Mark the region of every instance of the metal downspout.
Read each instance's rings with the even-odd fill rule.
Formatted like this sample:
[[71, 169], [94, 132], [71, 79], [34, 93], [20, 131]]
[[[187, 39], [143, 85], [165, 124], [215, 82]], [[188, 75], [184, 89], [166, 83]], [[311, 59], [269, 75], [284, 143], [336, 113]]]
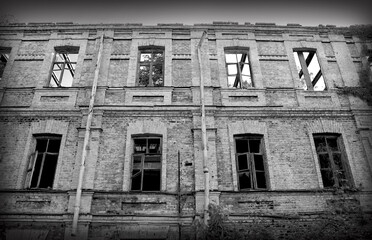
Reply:
[[202, 138], [203, 160], [204, 183], [204, 222], [207, 226], [208, 222], [208, 217], [209, 195], [209, 176], [208, 161], [207, 138], [206, 126], [205, 111], [205, 104], [204, 85], [204, 81], [202, 69], [201, 48], [204, 39], [205, 39], [207, 32], [205, 31], [204, 30], [201, 38], [197, 46], [197, 51], [199, 64], [200, 82], [200, 90], [201, 112], [201, 118]]
[[89, 106], [89, 110], [87, 120], [84, 139], [82, 156], [77, 189], [74, 210], [72, 229], [72, 235], [75, 236], [77, 232], [78, 218], [79, 218], [81, 199], [83, 179], [84, 177], [85, 165], [90, 139], [90, 130], [92, 121], [94, 104], [96, 92], [100, 66], [103, 46], [103, 42], [104, 34], [102, 34], [100, 41], [99, 49], [96, 66], [95, 70], [93, 83]]

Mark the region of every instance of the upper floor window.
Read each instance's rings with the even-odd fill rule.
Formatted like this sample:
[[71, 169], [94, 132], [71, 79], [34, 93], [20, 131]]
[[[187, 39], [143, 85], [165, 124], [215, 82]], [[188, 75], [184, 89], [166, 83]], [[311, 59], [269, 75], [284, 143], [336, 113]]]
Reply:
[[9, 57], [11, 49], [9, 48], [0, 48], [0, 79], [2, 78], [4, 70], [6, 65], [9, 60]]
[[132, 158], [131, 191], [160, 191], [161, 187], [161, 163], [162, 155], [161, 150], [162, 138], [157, 135], [142, 135], [133, 137], [134, 145]]
[[61, 139], [60, 135], [43, 135], [41, 136], [35, 136], [36, 140], [36, 145], [35, 152], [31, 155], [27, 171], [26, 184], [27, 188], [52, 188], [53, 186], [54, 179], [60, 147]]
[[72, 85], [75, 74], [76, 65], [78, 56], [79, 47], [59, 47], [55, 49], [55, 57], [54, 59], [50, 82], [50, 87], [71, 87]]
[[341, 139], [340, 135], [334, 134], [318, 134], [314, 136], [315, 146], [320, 166], [321, 175], [324, 187], [339, 187], [349, 185], [346, 161], [345, 157], [341, 148]]
[[326, 86], [323, 77], [317, 57], [316, 51], [310, 50], [305, 51], [299, 50], [294, 50], [294, 56], [295, 60], [300, 81], [304, 90], [308, 90], [321, 91], [326, 90]]
[[253, 86], [251, 70], [248, 55], [248, 51], [239, 51], [233, 50], [235, 51], [229, 51], [225, 52], [225, 56], [227, 72], [227, 79], [229, 88], [241, 88], [245, 89]]
[[160, 86], [164, 86], [164, 48], [158, 47], [154, 47], [150, 48], [146, 48], [140, 49], [139, 63], [138, 72], [137, 86], [154, 86], [158, 87]]
[[262, 135], [243, 135], [235, 137], [236, 149], [236, 161], [238, 176], [238, 184], [240, 190], [267, 189], [266, 178], [265, 165], [263, 144], [262, 142], [263, 140]]

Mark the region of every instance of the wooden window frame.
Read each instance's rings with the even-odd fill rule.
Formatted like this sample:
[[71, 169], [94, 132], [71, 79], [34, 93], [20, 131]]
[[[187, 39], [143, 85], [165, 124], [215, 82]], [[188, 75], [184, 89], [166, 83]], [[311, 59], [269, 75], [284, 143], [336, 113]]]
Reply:
[[[139, 48], [138, 59], [138, 65], [136, 82], [136, 86], [143, 87], [164, 87], [165, 79], [164, 80], [165, 60], [165, 51], [164, 47], [156, 46], [152, 47], [141, 47]], [[152, 77], [153, 77], [151, 73], [155, 65], [160, 65], [158, 64], [154, 64], [153, 58], [156, 53], [162, 53], [163, 60], [161, 66], [162, 64], [162, 83], [158, 85], [154, 85], [154, 83]], [[148, 85], [140, 85], [140, 70], [142, 66], [150, 67], [149, 68], [149, 81]], [[151, 61], [147, 62], [145, 61], [141, 61], [141, 55], [147, 53], [151, 54]]]
[[1, 80], [6, 66], [9, 61], [10, 56], [11, 48], [0, 47], [0, 66], [1, 64], [0, 71], [0, 80]]
[[[303, 75], [304, 77], [305, 82], [307, 90], [308, 91], [314, 91], [314, 87], [320, 79], [321, 78], [323, 77], [324, 87], [324, 89], [318, 91], [323, 91], [327, 90], [327, 86], [325, 82], [321, 68], [316, 50], [312, 49], [294, 49], [293, 52], [298, 55], [297, 56], [301, 67], [301, 69], [298, 73], [299, 77], [300, 80]], [[317, 61], [319, 66], [319, 70], [313, 80], [311, 80], [310, 73], [308, 68], [310, 65], [314, 57], [315, 57]], [[308, 55], [306, 59], [305, 60], [304, 53], [308, 53]]]
[[[147, 135], [132, 135], [133, 147], [131, 170], [131, 184], [130, 191], [137, 192], [161, 192], [162, 178], [162, 136], [157, 134], [149, 134], [151, 135], [145, 134]], [[144, 171], [147, 170], [159, 170], [159, 189], [157, 190], [143, 190], [144, 188]], [[144, 153], [136, 153], [136, 147], [135, 140], [138, 139], [146, 139], [146, 152]], [[155, 168], [153, 167], [149, 167], [145, 166], [145, 163], [146, 157], [150, 157], [150, 156], [159, 158], [159, 164], [158, 162], [159, 167]], [[158, 139], [159, 141], [158, 152], [156, 153], [149, 153], [149, 145], [148, 140], [150, 140], [151, 139]], [[134, 189], [133, 191], [133, 178], [137, 176], [137, 175], [141, 174], [140, 187], [140, 189]], [[141, 161], [140, 165], [140, 169], [135, 169], [134, 166], [135, 157], [140, 157]], [[139, 172], [135, 173], [134, 174], [134, 170], [139, 170]]]
[[[254, 88], [254, 84], [252, 70], [249, 54], [249, 50], [245, 49], [241, 50], [236, 49], [234, 50], [225, 50], [224, 54], [225, 58], [225, 62], [227, 77], [228, 84], [229, 86], [229, 82], [228, 78], [231, 76], [235, 76], [235, 80], [234, 84], [231, 87], [227, 86], [230, 88], [236, 88], [240, 89], [249, 88]], [[245, 76], [249, 76], [251, 81], [251, 85], [246, 87], [242, 86], [242, 77]], [[228, 54], [232, 54], [236, 55], [236, 58], [237, 62], [235, 63], [228, 63], [227, 60], [226, 55]], [[229, 70], [228, 65], [236, 66], [237, 72], [237, 74], [229, 74]], [[245, 65], [247, 65], [248, 66], [250, 75], [243, 75], [242, 70]], [[237, 54], [242, 54], [242, 59], [239, 60], [237, 57]], [[246, 59], [249, 62], [245, 62]], [[243, 59], [244, 56], [247, 57]]]
[[[35, 136], [36, 141], [35, 152], [33, 152], [30, 156], [28, 164], [26, 178], [25, 187], [28, 188], [33, 188], [37, 189], [42, 188], [46, 188], [44, 187], [40, 187], [42, 174], [48, 170], [44, 170], [45, 162], [49, 160], [47, 160], [48, 156], [56, 156], [57, 159], [54, 168], [54, 172], [53, 179], [50, 180], [51, 184], [50, 188], [53, 188], [54, 180], [56, 172], [58, 162], [58, 158], [60, 153], [62, 136], [58, 135], [37, 135], [39, 136]], [[58, 152], [49, 152], [47, 151], [49, 146], [50, 140], [59, 140]], [[40, 152], [36, 149], [37, 147], [37, 141], [39, 140], [47, 140], [47, 143], [45, 147], [45, 151], [44, 152]], [[41, 155], [41, 162], [39, 168], [38, 166], [37, 177], [36, 175], [34, 176], [36, 168], [36, 163], [39, 155], [40, 157]], [[38, 178], [37, 179], [36, 185], [33, 185], [34, 178]]]
[[[346, 160], [346, 154], [345, 154], [341, 136], [340, 134], [314, 134], [313, 136], [314, 144], [316, 151], [319, 167], [324, 188], [335, 188], [347, 186], [351, 186], [352, 184], [350, 176], [349, 167]], [[333, 186], [325, 186], [325, 182], [326, 182], [322, 173], [322, 172], [327, 171], [332, 172], [332, 179], [334, 182]], [[315, 142], [317, 138], [325, 138], [326, 145], [324, 151], [319, 151]], [[324, 155], [328, 156], [329, 162], [329, 167], [322, 167], [320, 155]], [[334, 155], [339, 153], [341, 164], [343, 169], [339, 170], [335, 162]], [[336, 140], [337, 146], [337, 150], [334, 150], [330, 147], [327, 139], [331, 139]], [[339, 172], [344, 172], [344, 178], [339, 177]]]
[[[235, 148], [235, 156], [237, 176], [238, 186], [239, 191], [265, 190], [268, 190], [268, 181], [266, 159], [264, 148], [264, 140], [263, 135], [253, 134], [246, 134], [242, 135], [238, 135], [234, 136]], [[250, 179], [250, 187], [246, 188], [241, 188], [240, 178], [240, 174], [244, 174], [248, 172]], [[248, 146], [248, 152], [238, 153], [237, 140], [247, 140]], [[259, 152], [250, 152], [249, 141], [252, 140], [260, 140]], [[239, 156], [244, 156], [244, 154], [247, 158], [247, 169], [243, 170], [239, 170]], [[262, 156], [262, 160], [263, 170], [256, 169], [255, 165], [254, 156], [258, 155]], [[257, 172], [264, 173], [265, 182], [264, 183], [265, 187], [258, 187]]]
[[[66, 87], [72, 87], [76, 69], [78, 55], [79, 51], [79, 47], [74, 47], [68, 46], [70, 47], [56, 47], [51, 71], [51, 75], [49, 83], [49, 87], [57, 88]], [[65, 71], [70, 71], [71, 77], [72, 75], [71, 85], [65, 86], [63, 86], [63, 82], [64, 76]], [[68, 55], [70, 54], [75, 54], [76, 56], [76, 61], [71, 61]], [[55, 66], [57, 66], [61, 72], [59, 78], [55, 73]], [[60, 55], [63, 60], [64, 61], [57, 61], [57, 55]], [[52, 84], [53, 83], [57, 86], [53, 86]], [[66, 68], [67, 65], [67, 70]]]

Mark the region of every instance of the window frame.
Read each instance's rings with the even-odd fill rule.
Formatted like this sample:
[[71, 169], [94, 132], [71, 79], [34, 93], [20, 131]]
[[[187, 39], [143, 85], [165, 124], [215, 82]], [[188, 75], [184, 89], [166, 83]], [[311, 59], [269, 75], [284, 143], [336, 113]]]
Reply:
[[[234, 135], [235, 151], [235, 160], [237, 175], [237, 183], [238, 191], [265, 191], [269, 189], [268, 173], [268, 169], [264, 144], [264, 135], [260, 134], [240, 134]], [[240, 173], [245, 173], [249, 171], [250, 179], [250, 188], [242, 188], [240, 181]], [[237, 147], [237, 140], [248, 140], [248, 152], [242, 153], [238, 153]], [[259, 152], [249, 152], [249, 140], [260, 140]], [[239, 170], [239, 164], [238, 157], [246, 154], [247, 158], [247, 170]], [[255, 165], [255, 161], [254, 156], [256, 155], [262, 155], [262, 160], [263, 170], [257, 170]], [[265, 184], [264, 182], [265, 187], [263, 188], [258, 186], [257, 172], [264, 172]]]
[[[227, 81], [227, 87], [229, 88], [244, 89], [248, 89], [255, 88], [255, 86], [252, 71], [252, 67], [250, 59], [250, 54], [249, 49], [243, 49], [236, 48], [232, 49], [225, 49], [224, 52], [224, 61], [226, 69]], [[246, 59], [243, 61], [242, 61], [238, 59], [236, 63], [228, 63], [226, 54], [235, 54], [235, 55], [239, 54], [246, 55]], [[250, 76], [251, 83], [250, 86], [246, 87], [242, 86], [242, 77], [245, 76]], [[229, 70], [228, 66], [231, 65], [235, 65], [237, 69], [237, 74], [229, 74]], [[248, 66], [250, 75], [243, 75], [241, 67], [245, 65], [246, 65]], [[234, 83], [230, 88], [229, 84], [229, 76], [236, 76]], [[248, 61], [246, 64], [245, 61], [246, 60]]]
[[6, 66], [8, 63], [10, 58], [11, 48], [7, 47], [0, 47], [0, 63], [2, 66], [0, 68], [0, 80], [2, 79]]
[[[161, 46], [149, 46], [145, 47], [139, 47], [138, 50], [137, 74], [136, 81], [136, 87], [164, 87], [165, 81], [164, 77], [165, 63], [165, 48]], [[159, 64], [154, 64], [153, 58], [154, 59], [153, 55], [160, 52], [161, 52], [163, 57], [162, 66], [161, 71], [162, 69], [162, 84], [157, 86], [154, 83], [152, 79], [152, 74], [151, 74], [153, 66]], [[149, 68], [149, 76], [148, 81], [149, 81], [148, 85], [140, 85], [140, 72], [141, 66], [148, 66]], [[145, 53], [151, 53], [151, 59], [153, 59], [149, 62], [141, 61], [141, 55]]]
[[[54, 55], [50, 73], [50, 76], [48, 86], [52, 88], [57, 88], [72, 87], [76, 72], [76, 68], [78, 60], [80, 47], [74, 46], [66, 46], [62, 47], [55, 47]], [[71, 85], [65, 86], [63, 86], [63, 79], [65, 71], [69, 70], [70, 72], [72, 77], [71, 81]], [[75, 54], [76, 56], [76, 61], [72, 61], [68, 58], [68, 54]], [[54, 72], [57, 71], [54, 69], [56, 64], [61, 72], [59, 76], [58, 78]], [[62, 55], [63, 61], [57, 61], [57, 55]], [[52, 86], [52, 81], [56, 85], [57, 86]], [[58, 66], [61, 63], [62, 67]], [[66, 63], [67, 65], [68, 70], [66, 68]], [[71, 65], [75, 65], [75, 69], [73, 66]]]
[[[162, 166], [163, 148], [162, 150], [163, 144], [163, 140], [162, 135], [158, 134], [133, 134], [131, 140], [132, 138], [132, 146], [133, 146], [132, 150], [131, 159], [130, 182], [130, 191], [133, 192], [160, 192], [162, 189]], [[144, 171], [147, 170], [151, 170], [159, 170], [159, 189], [157, 190], [143, 190], [144, 180]], [[146, 139], [146, 146], [149, 146], [148, 144], [148, 140], [151, 139], [159, 139], [158, 153], [150, 153], [148, 152], [149, 148], [147, 147], [146, 148], [146, 153], [136, 153], [135, 147], [136, 148], [135, 140], [137, 140], [138, 139]], [[157, 156], [159, 159], [158, 168], [149, 167], [145, 167], [145, 161], [147, 156]], [[141, 172], [140, 188], [139, 190], [135, 189], [134, 191], [133, 188], [133, 178]], [[139, 156], [141, 157], [140, 170], [139, 168], [140, 171], [134, 174], [135, 157], [137, 157]]]
[[[25, 186], [29, 189], [47, 189], [51, 188], [52, 189], [54, 184], [57, 170], [58, 160], [61, 151], [62, 135], [56, 134], [45, 134], [41, 135], [38, 134], [34, 135], [35, 140], [35, 150], [30, 156], [27, 168]], [[47, 156], [56, 156], [56, 161], [54, 166], [54, 170], [53, 179], [49, 180], [51, 182], [50, 187], [40, 187], [41, 182], [41, 178], [44, 172], [45, 162], [50, 160], [46, 160]], [[58, 152], [47, 152], [49, 146], [50, 140], [59, 140]], [[41, 162], [38, 171], [37, 181], [36, 186], [32, 186], [33, 184], [34, 176], [36, 168], [37, 160], [40, 153], [42, 155]], [[39, 152], [37, 149], [38, 140], [47, 140], [47, 144], [46, 144], [44, 152]]]
[[[328, 189], [333, 188], [346, 187], [346, 186], [350, 187], [353, 186], [353, 181], [352, 183], [351, 175], [347, 160], [345, 151], [345, 147], [343, 143], [341, 134], [323, 133], [313, 134], [313, 139], [320, 173], [320, 177], [322, 181], [323, 187]], [[335, 162], [334, 157], [335, 153], [340, 155], [340, 161], [343, 169], [340, 170], [344, 172], [344, 178], [338, 177], [338, 172], [337, 165]], [[325, 185], [325, 180], [322, 173], [324, 171], [330, 171], [332, 174], [332, 179], [334, 182], [332, 186]], [[325, 138], [326, 146], [326, 150], [321, 152], [318, 151], [316, 143], [316, 139], [320, 139], [321, 138]], [[329, 167], [322, 167], [321, 159], [320, 155], [327, 155], [329, 162]], [[331, 139], [336, 140], [337, 146], [337, 151], [332, 150], [328, 143], [327, 139]], [[344, 180], [344, 184], [340, 183]]]
[[[316, 49], [308, 48], [294, 48], [293, 50], [294, 60], [295, 58], [296, 71], [299, 78], [300, 82], [303, 75], [306, 86], [306, 91], [325, 91], [328, 89], [324, 76], [321, 65], [320, 64], [318, 56], [318, 52]], [[315, 75], [313, 80], [311, 80], [309, 69], [309, 67], [314, 57], [315, 57], [319, 67], [319, 70], [316, 75]], [[314, 90], [315, 85], [316, 85], [321, 78], [323, 78], [324, 85], [324, 89], [320, 90]], [[300, 71], [298, 73], [297, 68], [296, 58], [295, 54], [297, 54], [297, 57], [301, 67]], [[305, 60], [304, 53], [308, 53], [308, 55]]]

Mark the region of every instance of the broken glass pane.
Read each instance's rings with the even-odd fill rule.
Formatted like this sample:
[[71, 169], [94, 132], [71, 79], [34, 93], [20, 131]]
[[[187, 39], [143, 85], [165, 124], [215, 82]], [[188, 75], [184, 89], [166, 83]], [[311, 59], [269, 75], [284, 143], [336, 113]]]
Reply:
[[242, 155], [239, 155], [238, 158], [238, 169], [239, 171], [248, 169], [248, 158], [246, 154]]
[[239, 188], [242, 189], [247, 189], [251, 188], [251, 181], [249, 171], [248, 171], [244, 173], [240, 173], [239, 176]]

